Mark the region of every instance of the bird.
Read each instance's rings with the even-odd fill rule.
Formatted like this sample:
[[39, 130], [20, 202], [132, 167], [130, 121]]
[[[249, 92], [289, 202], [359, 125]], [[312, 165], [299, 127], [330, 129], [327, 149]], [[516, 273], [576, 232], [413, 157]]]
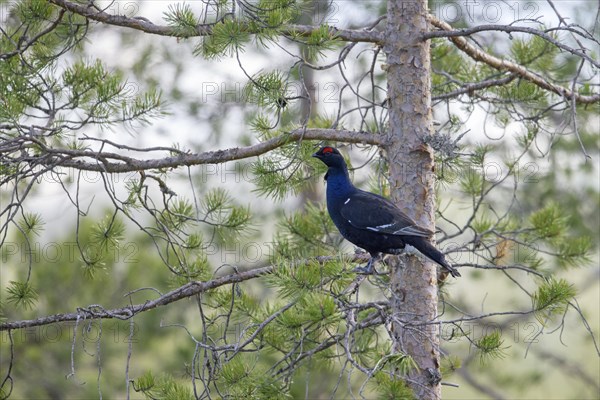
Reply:
[[326, 202], [329, 215], [342, 236], [348, 241], [370, 253], [371, 257], [365, 268], [357, 268], [357, 272], [372, 274], [374, 270], [373, 264], [384, 254], [401, 254], [407, 245], [414, 247], [422, 254], [438, 264], [455, 278], [462, 275], [447, 261], [444, 255], [431, 244], [429, 240], [435, 232], [420, 226], [389, 200], [379, 195], [356, 188], [350, 179], [346, 162], [338, 149], [325, 145], [312, 155], [324, 163], [328, 168], [324, 178], [326, 182]]

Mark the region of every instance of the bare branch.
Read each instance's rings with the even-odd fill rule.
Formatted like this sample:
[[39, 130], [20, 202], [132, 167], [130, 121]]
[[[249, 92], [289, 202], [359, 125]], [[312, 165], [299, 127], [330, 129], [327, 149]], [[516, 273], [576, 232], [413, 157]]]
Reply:
[[[385, 145], [385, 137], [369, 133], [333, 129], [300, 129], [284, 134], [260, 143], [248, 146], [191, 154], [187, 153], [174, 156], [146, 160], [133, 158], [110, 152], [99, 152], [88, 150], [62, 149], [47, 149], [43, 150], [52, 156], [39, 162], [45, 165], [58, 165], [82, 170], [112, 173], [120, 173], [165, 168], [173, 168], [184, 166], [221, 163], [258, 156], [291, 142], [306, 140], [342, 141], [348, 143], [359, 143], [375, 145]], [[81, 158], [88, 158], [96, 161], [90, 162], [81, 160]]]
[[461, 85], [462, 87], [453, 91], [435, 96], [432, 96], [432, 100], [435, 101], [445, 100], [457, 97], [463, 94], [470, 94], [476, 91], [496, 86], [502, 86], [511, 82], [516, 78], [516, 74], [510, 74], [502, 78], [494, 79], [490, 79], [478, 82], [468, 83], [464, 83]]

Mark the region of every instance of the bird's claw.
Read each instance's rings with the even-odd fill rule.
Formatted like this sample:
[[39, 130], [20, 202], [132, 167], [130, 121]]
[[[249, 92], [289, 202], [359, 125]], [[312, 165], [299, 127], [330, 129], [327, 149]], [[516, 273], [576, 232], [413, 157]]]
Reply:
[[373, 267], [374, 261], [372, 257], [367, 264], [366, 266], [362, 267], [361, 266], [357, 267], [353, 270], [355, 273], [367, 275], [378, 274], [378, 273], [374, 267], [374, 265]]
[[356, 274], [370, 275], [374, 273], [375, 272], [374, 268], [366, 266], [364, 267], [359, 266], [359, 267], [354, 268], [353, 272], [358, 273]]
[[408, 244], [406, 244], [401, 248], [395, 249], [388, 254], [401, 255], [417, 255], [421, 253], [414, 247]]

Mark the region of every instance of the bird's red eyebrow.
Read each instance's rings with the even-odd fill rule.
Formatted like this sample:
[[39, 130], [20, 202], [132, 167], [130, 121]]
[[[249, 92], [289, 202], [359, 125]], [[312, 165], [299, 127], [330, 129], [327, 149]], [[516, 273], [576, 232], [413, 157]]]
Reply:
[[322, 151], [323, 154], [332, 153], [333, 153], [333, 148], [329, 147], [324, 147]]

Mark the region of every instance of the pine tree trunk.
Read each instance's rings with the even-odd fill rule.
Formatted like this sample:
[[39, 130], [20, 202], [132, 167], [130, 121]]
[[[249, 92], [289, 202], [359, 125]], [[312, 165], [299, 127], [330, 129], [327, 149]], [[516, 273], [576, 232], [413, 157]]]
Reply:
[[[423, 143], [422, 137], [430, 133], [432, 123], [430, 89], [430, 62], [429, 43], [418, 39], [427, 29], [427, 0], [388, 0], [385, 52], [387, 56], [388, 73], [389, 121], [389, 145], [386, 149], [393, 197], [401, 209], [418, 222], [421, 226], [433, 229], [435, 212], [434, 165], [432, 149]], [[433, 321], [437, 314], [438, 291], [436, 268], [432, 262], [412, 255], [403, 256], [399, 265], [392, 269], [391, 278], [394, 350], [411, 356], [419, 367], [408, 375], [407, 382], [419, 399], [439, 399], [441, 395], [439, 363], [439, 338], [435, 326], [422, 324]]]

